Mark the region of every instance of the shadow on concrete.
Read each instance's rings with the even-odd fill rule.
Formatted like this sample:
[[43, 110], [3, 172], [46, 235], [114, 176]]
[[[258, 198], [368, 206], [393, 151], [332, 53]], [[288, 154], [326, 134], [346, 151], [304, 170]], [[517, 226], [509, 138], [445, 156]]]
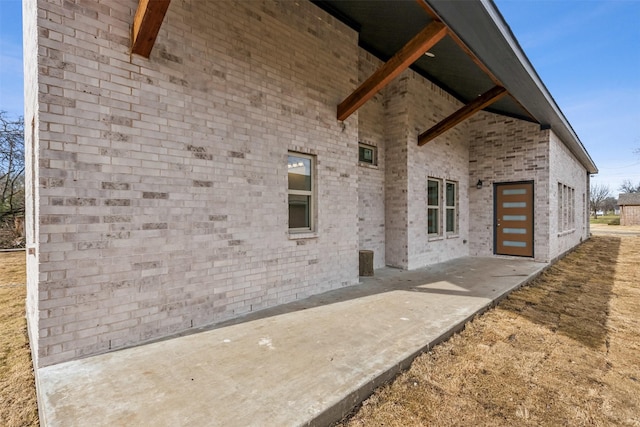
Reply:
[[487, 257], [463, 257], [457, 259], [410, 271], [389, 267], [376, 270], [374, 277], [360, 277], [360, 283], [311, 296], [292, 302], [246, 314], [237, 318], [196, 328], [156, 340], [160, 341], [268, 318], [369, 297], [392, 292], [409, 292], [423, 294], [444, 295], [453, 297], [478, 298], [498, 300], [507, 295], [513, 288], [517, 288], [540, 272], [547, 265], [527, 258]]
[[573, 339], [590, 348], [599, 349], [607, 346], [607, 329], [606, 325], [609, 313], [609, 304], [612, 294], [621, 239], [617, 237], [603, 236], [592, 238], [550, 268], [521, 292], [512, 295], [500, 305], [502, 309], [509, 310], [534, 322]]
[[250, 314], [235, 320], [156, 342], [38, 369], [38, 378], [43, 418], [54, 420], [48, 425], [174, 425], [187, 423], [191, 425], [263, 425], [265, 420], [268, 425], [327, 425], [341, 418], [377, 388], [408, 367], [417, 355], [453, 334], [478, 313], [492, 306], [494, 302], [541, 272], [548, 265], [527, 259], [485, 258], [466, 257], [414, 271], [379, 269], [373, 278], [363, 278], [361, 285], [347, 287], [274, 308]]

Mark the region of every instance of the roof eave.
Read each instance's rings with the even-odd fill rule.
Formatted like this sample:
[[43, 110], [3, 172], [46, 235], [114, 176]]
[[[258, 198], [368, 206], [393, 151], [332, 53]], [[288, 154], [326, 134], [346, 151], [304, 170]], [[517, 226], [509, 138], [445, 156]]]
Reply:
[[530, 112], [541, 125], [550, 126], [553, 131], [591, 174], [597, 173], [598, 169], [582, 143], [535, 70], [492, 0], [481, 0], [473, 2], [454, 2], [447, 0], [423, 0], [439, 17], [485, 65], [510, 93], [516, 99]]

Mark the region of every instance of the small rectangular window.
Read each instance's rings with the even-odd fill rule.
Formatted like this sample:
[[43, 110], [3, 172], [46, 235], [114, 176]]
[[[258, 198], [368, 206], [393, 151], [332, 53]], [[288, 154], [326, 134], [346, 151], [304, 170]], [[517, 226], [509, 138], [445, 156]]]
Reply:
[[575, 189], [559, 182], [558, 185], [558, 232], [562, 232], [574, 230], [576, 222], [575, 217], [576, 213], [575, 208]]
[[359, 146], [359, 162], [373, 165], [377, 165], [377, 151], [376, 147], [369, 145], [360, 143]]
[[563, 231], [563, 222], [562, 224], [563, 218], [563, 185], [560, 183], [558, 183], [558, 231]]
[[288, 195], [289, 217], [289, 227], [290, 231], [311, 231], [313, 228], [313, 220], [314, 198], [313, 179], [314, 157], [302, 154], [294, 153], [289, 153], [288, 158]]
[[567, 230], [569, 228], [568, 225], [569, 214], [568, 209], [569, 204], [568, 193], [569, 193], [567, 185], [563, 185], [563, 230]]
[[440, 206], [441, 200], [440, 189], [441, 185], [440, 180], [432, 179], [428, 179], [427, 186], [427, 210], [428, 234], [433, 236], [441, 234], [440, 223]]
[[445, 207], [446, 211], [445, 222], [445, 229], [447, 233], [455, 234], [457, 231], [457, 183], [453, 182], [447, 181], [445, 185]]
[[575, 229], [575, 189], [571, 188], [570, 201], [570, 227], [571, 229]]

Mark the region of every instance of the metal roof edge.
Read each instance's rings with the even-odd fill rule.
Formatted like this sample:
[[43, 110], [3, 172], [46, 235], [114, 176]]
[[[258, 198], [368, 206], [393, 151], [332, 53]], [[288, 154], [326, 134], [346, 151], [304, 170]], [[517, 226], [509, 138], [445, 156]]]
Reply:
[[[590, 173], [598, 173], [597, 167], [567, 119], [562, 112], [524, 52], [493, 0], [477, 0], [473, 2], [456, 2], [445, 0], [422, 0], [427, 4], [503, 84], [506, 89], [543, 125], [550, 125], [554, 132]], [[496, 42], [502, 45], [495, 46]]]

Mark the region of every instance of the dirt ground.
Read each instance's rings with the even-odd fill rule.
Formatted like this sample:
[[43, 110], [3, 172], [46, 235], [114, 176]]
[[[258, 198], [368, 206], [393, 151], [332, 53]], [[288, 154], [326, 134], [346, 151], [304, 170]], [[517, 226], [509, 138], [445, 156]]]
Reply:
[[591, 224], [590, 228], [593, 235], [611, 235], [618, 236], [622, 235], [631, 236], [631, 235], [640, 236], [640, 225], [632, 226], [625, 226], [602, 224]]
[[[474, 320], [460, 333], [416, 359], [411, 368], [390, 384], [379, 389], [341, 426], [498, 426], [517, 425], [546, 426], [615, 425], [640, 426], [640, 241], [640, 236], [596, 236], [551, 268], [532, 284], [512, 294], [497, 307]], [[0, 426], [38, 426], [36, 397], [24, 316], [25, 282], [24, 271], [24, 252], [0, 253]]]
[[474, 320], [459, 334], [416, 359], [410, 369], [401, 375], [392, 383], [377, 390], [342, 426], [509, 426], [513, 425], [550, 426], [568, 425], [575, 426], [640, 426], [640, 236], [596, 236], [556, 264], [530, 285], [512, 294], [497, 307]]
[[0, 425], [8, 427], [29, 426], [38, 426], [38, 418], [35, 388], [31, 358], [26, 329], [25, 312], [26, 283], [25, 270], [25, 255], [24, 251], [0, 253]]

